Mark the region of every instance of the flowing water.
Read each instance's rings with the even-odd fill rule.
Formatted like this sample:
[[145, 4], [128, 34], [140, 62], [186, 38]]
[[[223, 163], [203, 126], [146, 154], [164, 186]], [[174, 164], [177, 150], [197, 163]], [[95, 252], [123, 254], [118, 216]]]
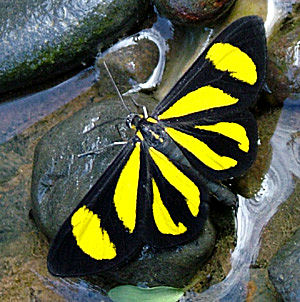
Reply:
[[271, 138], [272, 154], [271, 164], [268, 171], [265, 175], [261, 185], [261, 188], [254, 197], [249, 199], [239, 196], [239, 205], [237, 213], [237, 243], [234, 251], [231, 257], [232, 268], [226, 278], [220, 283], [212, 286], [207, 290], [201, 294], [191, 293], [188, 299], [182, 299], [182, 301], [188, 301], [192, 296], [192, 301], [212, 301], [212, 297], [217, 300], [224, 301], [241, 301], [245, 300], [247, 283], [250, 277], [249, 270], [250, 265], [255, 262], [259, 251], [259, 243], [262, 230], [275, 213], [280, 205], [287, 200], [289, 196], [293, 193], [295, 186], [294, 177], [300, 177], [300, 93], [285, 100], [280, 117], [275, 132]]

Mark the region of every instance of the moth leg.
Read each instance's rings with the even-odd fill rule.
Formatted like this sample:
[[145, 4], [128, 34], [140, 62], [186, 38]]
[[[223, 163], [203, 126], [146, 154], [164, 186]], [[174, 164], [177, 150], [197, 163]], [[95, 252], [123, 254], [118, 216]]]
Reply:
[[119, 135], [119, 136], [122, 141], [128, 141], [128, 139], [134, 134], [130, 132], [128, 132], [128, 128], [124, 123], [123, 121], [122, 123], [118, 123], [114, 125], [115, 128]]
[[214, 197], [220, 202], [227, 206], [232, 207], [236, 207], [238, 204], [238, 197], [232, 192], [224, 185], [223, 184], [211, 181], [203, 177], [200, 177], [202, 181], [206, 186], [213, 197]]
[[122, 118], [116, 118], [108, 120], [101, 122], [100, 121], [100, 117], [98, 117], [93, 120], [95, 121], [92, 121], [92, 125], [90, 126], [86, 126], [84, 130], [83, 131], [84, 134], [92, 131], [95, 129], [104, 125], [107, 124], [120, 120], [124, 121], [124, 119]]
[[262, 87], [262, 90], [266, 91], [268, 94], [271, 94], [272, 92], [267, 83], [265, 82]]
[[132, 97], [130, 97], [130, 99], [134, 105], [138, 108], [141, 108], [143, 112], [144, 118], [148, 118], [149, 115], [148, 114], [147, 107], [136, 102], [134, 98]]
[[106, 149], [110, 147], [111, 147], [119, 145], [123, 145], [127, 144], [127, 141], [122, 141], [118, 142], [114, 142], [105, 146], [101, 148], [89, 151], [79, 154], [77, 154], [77, 156], [78, 158], [83, 157], [89, 155], [96, 155], [100, 154]]
[[[116, 124], [114, 125], [120, 137], [123, 141], [117, 141], [102, 147], [98, 149], [96, 149], [79, 154], [77, 154], [77, 156], [78, 158], [89, 155], [96, 155], [102, 153], [105, 149], [119, 145], [123, 145], [127, 143], [127, 141], [128, 141], [126, 136], [122, 135], [122, 130], [120, 129], [118, 124]], [[84, 134], [94, 130], [95, 128], [120, 120], [124, 121], [123, 118], [116, 118], [114, 119], [106, 120], [106, 121], [99, 123], [97, 123], [99, 120], [93, 121], [93, 125], [90, 127], [85, 127], [84, 132], [83, 130]], [[124, 124], [123, 122], [122, 125]]]

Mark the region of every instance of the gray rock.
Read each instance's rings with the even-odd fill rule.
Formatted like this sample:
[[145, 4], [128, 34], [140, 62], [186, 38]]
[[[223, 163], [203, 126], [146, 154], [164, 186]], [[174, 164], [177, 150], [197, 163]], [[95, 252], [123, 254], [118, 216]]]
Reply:
[[282, 301], [282, 299], [280, 295], [275, 291], [274, 287], [270, 281], [268, 277], [268, 273], [267, 269], [251, 269], [250, 271], [251, 279], [248, 283], [248, 293], [247, 297], [249, 300], [252, 299], [251, 301], [256, 302], [278, 302]]
[[[78, 154], [103, 147], [113, 142], [122, 140], [131, 135], [124, 124], [124, 120], [118, 120], [122, 117], [126, 117], [126, 112], [118, 99], [112, 98], [91, 105], [81, 110], [49, 131], [39, 142], [35, 151], [32, 184], [32, 212], [35, 220], [39, 226], [49, 238], [53, 238], [63, 222], [100, 176], [121, 147], [106, 148], [100, 155], [90, 155], [78, 158]], [[133, 261], [125, 267], [113, 273], [106, 273], [105, 278], [109, 277], [120, 282], [131, 283], [145, 282], [150, 286], [166, 284], [178, 287], [182, 287], [187, 284], [210, 255], [215, 244], [215, 231], [211, 223], [207, 222], [202, 232], [196, 240], [178, 248], [161, 251], [143, 250], [139, 258]], [[147, 95], [136, 100], [141, 104], [146, 105], [150, 113], [156, 103]], [[103, 285], [103, 278], [93, 278], [93, 283]], [[88, 131], [94, 124], [100, 124], [95, 129]], [[129, 99], [124, 99], [130, 104]], [[97, 116], [99, 119], [96, 123]]]
[[159, 56], [159, 51], [155, 43], [147, 39], [141, 39], [136, 42], [136, 44], [127, 46], [112, 52], [107, 53], [104, 57], [99, 57], [96, 61], [96, 69], [100, 75], [99, 80], [97, 83], [99, 91], [99, 95], [102, 96], [108, 93], [116, 93], [110, 79], [107, 74], [103, 66], [103, 61], [105, 61], [121, 93], [125, 93], [137, 83], [144, 83], [151, 75], [158, 62]]
[[175, 249], [169, 249], [162, 251], [158, 251], [154, 253], [150, 252], [142, 252], [142, 256], [138, 259], [130, 263], [125, 267], [113, 273], [110, 272], [106, 273], [117, 281], [133, 284], [139, 284], [141, 281], [149, 287], [166, 285], [178, 288], [182, 288], [188, 285], [195, 276], [197, 272], [205, 262], [211, 254], [215, 245], [216, 233], [214, 227], [208, 219], [201, 233], [196, 240], [181, 246]]
[[0, 93], [23, 86], [42, 81], [49, 78], [53, 78], [58, 74], [79, 66], [87, 60], [91, 60], [96, 54], [98, 44], [106, 46], [125, 32], [134, 27], [142, 17], [148, 7], [147, 0], [138, 1], [134, 0], [124, 1], [120, 0], [100, 1], [93, 0], [89, 1], [75, 0], [69, 1], [53, 0], [49, 1], [45, 0], [34, 1], [30, 0], [17, 0], [0, 2]]
[[270, 279], [274, 285], [276, 289], [282, 296], [284, 301], [300, 301], [300, 229], [298, 229], [294, 236], [282, 247], [272, 259], [268, 268], [269, 274]]
[[159, 12], [176, 23], [185, 24], [202, 24], [214, 21], [224, 15], [232, 6], [235, 2], [235, 0], [224, 0], [220, 1], [212, 0], [201, 1], [197, 0], [186, 0], [182, 1], [166, 0], [155, 0], [154, 2]]
[[268, 68], [267, 83], [272, 93], [269, 97], [268, 100], [271, 105], [282, 105], [283, 102], [291, 93], [300, 92], [300, 74], [299, 61], [300, 57], [299, 52], [300, 30], [300, 3], [293, 5], [293, 12], [287, 15], [275, 28], [269, 39], [268, 47], [269, 61]]
[[[40, 227], [49, 238], [53, 238], [60, 226], [83, 197], [104, 171], [120, 149], [120, 146], [110, 147], [104, 149], [102, 153], [98, 155], [90, 155], [78, 158], [76, 155], [104, 147], [114, 142], [128, 138], [133, 133], [129, 133], [125, 124], [125, 119], [128, 114], [118, 98], [111, 98], [91, 105], [77, 112], [71, 117], [62, 122], [48, 132], [38, 143], [35, 151], [31, 193], [33, 213], [36, 220]], [[152, 98], [145, 96], [137, 101], [146, 106], [151, 111], [155, 104]], [[133, 103], [127, 98], [128, 105]], [[98, 125], [95, 129], [89, 131], [92, 127]], [[135, 112], [137, 108], [132, 108]]]

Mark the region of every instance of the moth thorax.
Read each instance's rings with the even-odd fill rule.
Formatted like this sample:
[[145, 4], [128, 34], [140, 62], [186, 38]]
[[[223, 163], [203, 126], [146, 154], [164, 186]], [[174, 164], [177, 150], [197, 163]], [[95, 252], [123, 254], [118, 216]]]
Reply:
[[137, 129], [140, 122], [143, 118], [144, 117], [140, 115], [135, 113], [132, 113], [128, 115], [126, 119], [126, 124], [128, 128], [133, 129]]

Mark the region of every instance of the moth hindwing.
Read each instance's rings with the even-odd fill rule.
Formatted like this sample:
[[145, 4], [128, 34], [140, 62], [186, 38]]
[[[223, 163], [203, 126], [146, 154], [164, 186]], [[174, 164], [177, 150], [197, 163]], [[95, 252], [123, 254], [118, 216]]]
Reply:
[[206, 178], [217, 181], [241, 174], [251, 165], [255, 158], [257, 145], [257, 129], [256, 122], [249, 110], [264, 82], [266, 61], [266, 42], [263, 22], [259, 17], [251, 16], [239, 19], [227, 27], [207, 48], [161, 102], [157, 106], [149, 118], [131, 114], [129, 125], [136, 130], [136, 134], [123, 148], [104, 173], [63, 224], [51, 245], [48, 257], [48, 268], [52, 274], [60, 276], [77, 276], [96, 273], [118, 267], [133, 257], [144, 244], [159, 248], [175, 246], [195, 238], [201, 229], [206, 217], [206, 205], [208, 194], [206, 186], [200, 179]]

